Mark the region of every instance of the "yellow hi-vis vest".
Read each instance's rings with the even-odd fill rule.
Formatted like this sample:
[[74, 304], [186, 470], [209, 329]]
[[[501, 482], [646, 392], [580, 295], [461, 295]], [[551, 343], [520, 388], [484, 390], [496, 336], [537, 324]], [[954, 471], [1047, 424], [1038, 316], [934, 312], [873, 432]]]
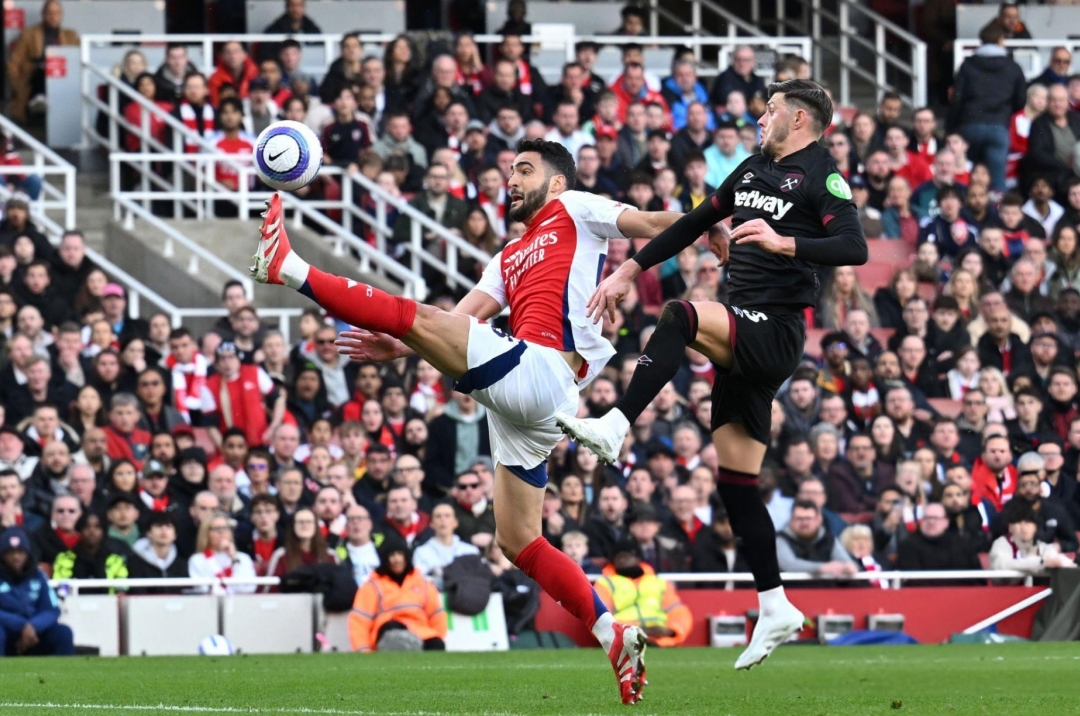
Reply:
[[[66, 551], [58, 554], [53, 564], [53, 579], [72, 579], [76, 557], [74, 551]], [[105, 563], [105, 579], [128, 579], [129, 573], [124, 556], [113, 554], [107, 557]], [[110, 587], [109, 594], [115, 594], [117, 590]]]
[[644, 628], [653, 627], [667, 628], [667, 615], [662, 606], [666, 583], [653, 574], [647, 574], [635, 581], [619, 575], [606, 576], [601, 581], [605, 583], [612, 595], [613, 609], [613, 616], [616, 621], [637, 624]]

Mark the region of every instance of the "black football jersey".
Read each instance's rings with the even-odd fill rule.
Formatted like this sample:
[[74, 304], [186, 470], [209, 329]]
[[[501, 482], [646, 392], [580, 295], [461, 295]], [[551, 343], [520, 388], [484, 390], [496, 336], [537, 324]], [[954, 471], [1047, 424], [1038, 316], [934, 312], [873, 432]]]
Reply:
[[[802, 308], [816, 305], [819, 286], [815, 268], [817, 264], [840, 265], [865, 262], [843, 250], [833, 257], [810, 256], [819, 253], [806, 245], [826, 237], [847, 236], [853, 245], [860, 243], [865, 254], [865, 238], [850, 189], [827, 150], [816, 142], [776, 162], [762, 155], [754, 155], [743, 162], [721, 185], [711, 199], [712, 205], [722, 219], [732, 215], [732, 229], [751, 219], [764, 219], [778, 235], [796, 237], [797, 249], [795, 258], [768, 253], [755, 244], [731, 244], [728, 273], [729, 297], [732, 304], [742, 307]], [[810, 259], [835, 258], [841, 262]]]

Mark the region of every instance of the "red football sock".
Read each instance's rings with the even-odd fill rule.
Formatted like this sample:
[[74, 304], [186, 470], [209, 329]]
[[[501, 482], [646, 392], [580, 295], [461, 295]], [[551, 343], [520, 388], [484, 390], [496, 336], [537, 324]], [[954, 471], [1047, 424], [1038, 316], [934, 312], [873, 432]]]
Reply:
[[538, 537], [519, 554], [514, 562], [525, 574], [537, 582], [540, 587], [572, 614], [586, 623], [590, 630], [599, 617], [608, 611], [596, 593], [580, 566], [542, 537]]
[[308, 272], [306, 283], [298, 290], [316, 302], [332, 316], [351, 325], [370, 331], [388, 334], [396, 338], [402, 338], [412, 327], [418, 306], [413, 300], [391, 295], [372, 286], [324, 272], [312, 266]]

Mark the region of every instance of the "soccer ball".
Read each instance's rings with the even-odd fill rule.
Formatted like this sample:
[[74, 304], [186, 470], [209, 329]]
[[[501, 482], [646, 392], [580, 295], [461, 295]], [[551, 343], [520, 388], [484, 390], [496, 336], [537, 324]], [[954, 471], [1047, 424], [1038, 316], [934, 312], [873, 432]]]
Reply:
[[231, 643], [222, 635], [210, 635], [203, 638], [199, 643], [198, 652], [200, 655], [211, 656], [226, 656], [234, 654], [234, 649]]
[[259, 136], [253, 153], [256, 170], [263, 182], [275, 189], [286, 191], [295, 191], [309, 184], [317, 175], [322, 165], [323, 153], [320, 140], [310, 128], [299, 122], [284, 120], [271, 124]]

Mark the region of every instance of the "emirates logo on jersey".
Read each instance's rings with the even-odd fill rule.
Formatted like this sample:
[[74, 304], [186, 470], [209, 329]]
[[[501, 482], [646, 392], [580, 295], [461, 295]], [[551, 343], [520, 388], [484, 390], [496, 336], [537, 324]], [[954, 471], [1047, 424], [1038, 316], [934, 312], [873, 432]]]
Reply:
[[543, 261], [545, 257], [546, 247], [555, 245], [558, 241], [557, 231], [551, 231], [536, 237], [525, 246], [504, 258], [503, 263], [506, 284], [509, 290], [515, 289], [524, 273], [530, 268]]

